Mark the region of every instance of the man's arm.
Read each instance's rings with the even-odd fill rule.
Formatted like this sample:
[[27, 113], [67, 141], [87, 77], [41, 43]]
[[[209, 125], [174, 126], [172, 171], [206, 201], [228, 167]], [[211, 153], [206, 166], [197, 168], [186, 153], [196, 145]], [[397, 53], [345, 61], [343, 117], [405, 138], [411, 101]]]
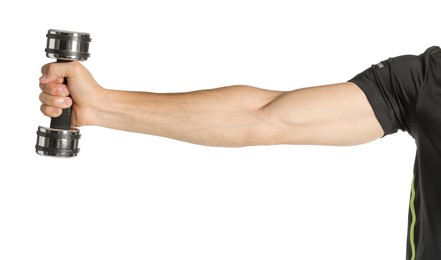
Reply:
[[[69, 93], [74, 101], [73, 114], [73, 124], [77, 126], [86, 125], [96, 125], [121, 130], [161, 136], [203, 145], [232, 147], [279, 144], [353, 145], [360, 144], [377, 139], [384, 134], [363, 92], [353, 83], [345, 83], [299, 89], [292, 91], [275, 91], [240, 85], [182, 93], [158, 93], [119, 91], [100, 88], [91, 75], [79, 62], [45, 65], [42, 70], [43, 74], [40, 85], [43, 91], [40, 97], [43, 113], [49, 116], [57, 115], [59, 109], [70, 104], [68, 96]], [[61, 83], [64, 76], [68, 76], [69, 92]], [[67, 99], [68, 103], [57, 102], [61, 99]]]

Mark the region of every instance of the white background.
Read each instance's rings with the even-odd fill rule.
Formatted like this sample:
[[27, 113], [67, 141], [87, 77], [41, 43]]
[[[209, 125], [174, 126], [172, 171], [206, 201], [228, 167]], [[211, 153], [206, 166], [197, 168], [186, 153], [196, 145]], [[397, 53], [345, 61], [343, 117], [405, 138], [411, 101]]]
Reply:
[[82, 127], [81, 153], [74, 159], [57, 159], [37, 156], [34, 149], [37, 126], [49, 126], [50, 119], [40, 113], [38, 80], [41, 66], [51, 60], [45, 57], [46, 31], [53, 28], [91, 33], [90, 59], [84, 63], [100, 84], [107, 88], [161, 92], [175, 92], [237, 84], [247, 84], [269, 89], [290, 90], [302, 87], [346, 81], [369, 66], [392, 56], [421, 53], [441, 40], [441, 17], [435, 1], [318, 1], [246, 1], [242, 0], [202, 1], [82, 1], [3, 1], [0, 5], [1, 144], [0, 149], [0, 260], [25, 259], [134, 259], [303, 259], [405, 259], [409, 194], [416, 146], [408, 133], [400, 132], [368, 144], [354, 147], [280, 146], [236, 148], [216, 148], [199, 146], [162, 138], [95, 127]]

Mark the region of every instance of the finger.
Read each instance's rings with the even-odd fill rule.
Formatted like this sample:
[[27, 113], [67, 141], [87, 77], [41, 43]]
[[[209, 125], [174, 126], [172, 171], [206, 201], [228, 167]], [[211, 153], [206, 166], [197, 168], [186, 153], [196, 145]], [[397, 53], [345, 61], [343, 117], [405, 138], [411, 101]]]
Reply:
[[60, 108], [54, 107], [43, 105], [40, 106], [40, 111], [45, 115], [51, 117], [57, 117], [61, 115], [62, 113], [62, 109]]
[[53, 82], [48, 82], [50, 83], [40, 83], [39, 85], [41, 90], [46, 93], [50, 95], [57, 96], [67, 96], [70, 94], [68, 89], [66, 85]]
[[64, 97], [54, 96], [49, 95], [43, 92], [38, 96], [41, 102], [41, 103], [47, 106], [61, 108], [67, 108], [71, 106], [72, 106], [72, 99], [68, 97]]
[[[42, 66], [41, 71], [42, 76], [40, 78], [40, 82], [47, 82], [54, 81], [54, 79], [49, 80], [48, 77], [49, 71], [52, 66], [56, 65], [55, 61], [50, 63], [48, 63]], [[57, 78], [59, 78], [58, 75]], [[51, 74], [53, 74], [52, 72]]]
[[65, 77], [68, 77], [69, 73], [69, 63], [61, 63], [53, 62], [51, 63], [45, 64], [41, 69], [42, 76], [38, 80], [42, 83], [46, 83], [54, 81], [58, 83], [62, 83]]

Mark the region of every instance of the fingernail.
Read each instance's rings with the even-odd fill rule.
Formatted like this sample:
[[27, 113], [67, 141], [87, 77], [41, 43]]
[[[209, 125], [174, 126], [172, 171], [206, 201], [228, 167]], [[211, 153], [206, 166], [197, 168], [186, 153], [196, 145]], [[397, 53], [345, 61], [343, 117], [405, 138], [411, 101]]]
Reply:
[[69, 105], [69, 99], [67, 98], [62, 98], [57, 100], [60, 105]]
[[71, 99], [70, 98], [66, 98], [64, 101], [67, 106], [71, 106], [72, 104], [71, 103]]
[[61, 94], [69, 94], [69, 92], [67, 88], [68, 87], [63, 86], [62, 88], [61, 86], [60, 92], [61, 90]]

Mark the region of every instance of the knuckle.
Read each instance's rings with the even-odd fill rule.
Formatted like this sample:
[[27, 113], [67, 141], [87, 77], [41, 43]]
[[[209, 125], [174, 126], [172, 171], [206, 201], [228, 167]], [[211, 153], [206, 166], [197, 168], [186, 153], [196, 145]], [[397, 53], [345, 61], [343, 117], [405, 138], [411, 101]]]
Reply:
[[42, 74], [46, 74], [47, 70], [48, 70], [49, 64], [46, 64], [41, 67], [41, 72]]
[[51, 71], [52, 68], [54, 64], [54, 62], [50, 62], [52, 63], [48, 63], [42, 66], [41, 71], [44, 74], [49, 73], [47, 72]]
[[44, 115], [51, 116], [49, 113], [49, 107], [45, 105], [41, 105], [40, 108], [40, 110]]
[[40, 86], [41, 91], [42, 89], [42, 93], [51, 94], [51, 86], [50, 88], [49, 84], [41, 83]]
[[42, 91], [39, 95], [39, 99], [41, 103], [46, 103], [44, 102], [45, 100], [44, 96], [45, 98], [45, 93], [43, 92]]
[[61, 115], [62, 109], [60, 108], [53, 107], [45, 105], [41, 105], [40, 107], [40, 111], [45, 115], [51, 117], [56, 117], [60, 115]]

